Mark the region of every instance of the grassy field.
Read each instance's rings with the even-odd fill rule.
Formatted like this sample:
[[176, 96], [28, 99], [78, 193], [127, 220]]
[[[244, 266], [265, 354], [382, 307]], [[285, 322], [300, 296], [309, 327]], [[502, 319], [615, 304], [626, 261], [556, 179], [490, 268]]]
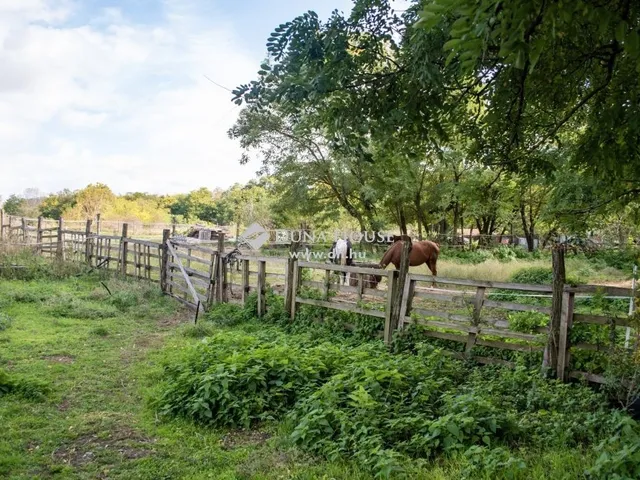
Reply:
[[[163, 479], [361, 479], [373, 478], [355, 462], [329, 461], [306, 454], [291, 444], [285, 424], [275, 422], [262, 423], [251, 430], [217, 429], [198, 426], [188, 421], [160, 419], [148, 403], [155, 394], [161, 375], [161, 360], [201, 343], [201, 336], [216, 331], [238, 332], [256, 330], [256, 325], [188, 327], [193, 312], [182, 310], [176, 303], [160, 295], [156, 285], [85, 275], [63, 280], [14, 281], [0, 280], [0, 369], [6, 371], [16, 388], [14, 392], [3, 396], [0, 388], [0, 477], [14, 479], [52, 478]], [[528, 470], [513, 478], [580, 478], [586, 465], [593, 464], [596, 453], [578, 448], [543, 450], [523, 448], [516, 453], [527, 460]], [[454, 453], [430, 462], [416, 462], [407, 467], [408, 478], [427, 479], [459, 479], [469, 466], [469, 459]], [[471, 478], [497, 478], [485, 474]]]
[[162, 346], [195, 344], [198, 340], [183, 336], [180, 326], [191, 320], [192, 312], [179, 309], [178, 304], [158, 295], [157, 287], [113, 280], [104, 281], [117, 300], [109, 301], [107, 292], [96, 278], [79, 280], [21, 282], [0, 280], [0, 310], [11, 318], [11, 325], [0, 333], [0, 368], [26, 382], [43, 383], [49, 390], [41, 400], [15, 395], [0, 396], [0, 477], [14, 479], [53, 478], [191, 479], [292, 478], [359, 478], [356, 470], [340, 465], [320, 462], [278, 443], [276, 426], [269, 426], [257, 431], [216, 431], [179, 421], [160, 423], [146, 406], [146, 399], [153, 385]]

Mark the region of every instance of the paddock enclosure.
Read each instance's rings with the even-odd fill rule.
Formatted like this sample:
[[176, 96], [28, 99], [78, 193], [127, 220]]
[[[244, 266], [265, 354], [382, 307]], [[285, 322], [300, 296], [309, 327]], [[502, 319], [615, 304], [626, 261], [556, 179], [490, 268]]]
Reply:
[[[637, 300], [635, 289], [590, 285], [574, 286], [556, 281], [552, 286], [437, 277], [410, 272], [404, 265], [399, 270], [339, 265], [301, 260], [292, 256], [266, 256], [248, 255], [225, 244], [224, 233], [214, 240], [204, 241], [173, 235], [171, 229], [162, 229], [159, 241], [132, 237], [127, 223], [123, 223], [119, 234], [97, 232], [93, 221], [85, 221], [82, 230], [62, 221], [53, 222], [42, 219], [12, 219], [2, 214], [0, 228], [0, 239], [6, 244], [32, 249], [34, 253], [56, 259], [84, 263], [94, 269], [104, 269], [158, 284], [164, 293], [196, 311], [193, 319], [216, 303], [244, 304], [252, 293], [257, 296], [257, 313], [260, 318], [270, 309], [269, 298], [274, 295], [282, 298], [287, 315], [294, 321], [298, 313], [306, 308], [345, 312], [374, 319], [378, 335], [389, 344], [395, 333], [418, 324], [423, 335], [439, 341], [446, 354], [484, 364], [514, 365], [511, 353], [525, 354], [530, 361], [555, 370], [559, 379], [584, 378], [595, 383], [605, 383], [600, 371], [589, 370], [589, 363], [581, 360], [586, 355], [604, 355], [623, 342], [630, 348], [637, 349], [639, 339], [632, 308], [628, 313], [617, 310], [594, 313], [591, 299], [598, 296]], [[601, 327], [605, 333], [597, 344], [580, 340], [580, 329]], [[541, 321], [525, 328], [518, 327], [518, 318], [528, 315]], [[377, 274], [382, 280], [375, 288], [369, 288], [366, 278]], [[344, 286], [338, 281], [340, 272], [346, 272], [352, 281]], [[353, 322], [345, 322], [345, 328], [354, 329]]]

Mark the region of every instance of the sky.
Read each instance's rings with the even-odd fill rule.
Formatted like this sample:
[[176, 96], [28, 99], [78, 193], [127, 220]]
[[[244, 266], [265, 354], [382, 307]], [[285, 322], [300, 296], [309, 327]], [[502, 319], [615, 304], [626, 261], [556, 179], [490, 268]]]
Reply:
[[229, 89], [256, 78], [260, 63], [266, 56], [266, 40], [275, 27], [310, 9], [316, 11], [321, 18], [327, 18], [333, 9], [349, 12], [352, 0], [0, 0], [0, 195], [3, 199], [32, 187], [48, 194], [67, 188], [74, 190], [96, 182], [106, 183], [116, 192], [179, 193], [202, 187], [222, 188], [254, 178], [258, 164], [239, 165], [241, 151], [237, 142], [226, 137], [240, 109], [232, 103], [230, 92], [210, 82], [206, 77]]

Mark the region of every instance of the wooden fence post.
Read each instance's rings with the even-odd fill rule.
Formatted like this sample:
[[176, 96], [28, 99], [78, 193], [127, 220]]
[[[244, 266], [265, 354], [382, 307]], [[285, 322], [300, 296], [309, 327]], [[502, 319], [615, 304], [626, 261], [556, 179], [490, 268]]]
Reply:
[[98, 213], [96, 215], [96, 235], [100, 235], [101, 233], [101, 215], [102, 214]]
[[551, 313], [547, 344], [545, 348], [543, 360], [543, 372], [552, 374], [557, 373], [558, 363], [560, 327], [562, 315], [564, 287], [566, 279], [564, 256], [564, 245], [557, 244], [553, 246], [552, 255], [553, 281], [552, 302], [552, 311]]
[[388, 344], [391, 342], [393, 334], [393, 303], [395, 296], [396, 298], [395, 292], [398, 287], [398, 283], [396, 279], [397, 270], [390, 270], [387, 274], [387, 299], [385, 311], [384, 335], [383, 338], [385, 343]]
[[262, 317], [266, 311], [266, 261], [260, 260], [258, 263], [258, 305], [257, 303], [258, 311], [258, 318]]
[[328, 301], [329, 297], [331, 279], [331, 271], [329, 270], [325, 270], [324, 288], [323, 293], [323, 299]]
[[169, 255], [167, 243], [170, 237], [170, 230], [164, 228], [161, 248], [160, 277], [161, 290], [165, 293], [167, 292], [167, 288], [168, 266], [169, 261], [168, 260]]
[[59, 261], [64, 261], [64, 235], [63, 228], [64, 222], [62, 216], [58, 220], [57, 240], [56, 257]]
[[293, 273], [292, 278], [290, 290], [291, 292], [290, 319], [293, 321], [295, 319], [297, 303], [296, 300], [298, 290], [300, 274], [300, 268], [296, 259], [292, 261], [292, 269]]
[[[247, 301], [250, 290], [250, 279], [249, 274], [250, 268], [250, 264], [249, 260], [245, 259], [242, 262], [242, 302], [245, 306]], [[285, 302], [286, 304], [286, 299]]]
[[220, 266], [221, 268], [220, 284], [221, 288], [221, 300], [224, 304], [228, 302], [228, 284], [229, 264], [226, 258], [221, 258]]
[[92, 220], [88, 219], [86, 222], [85, 233], [85, 262], [91, 265], [91, 237], [90, 239], [91, 232]]
[[561, 381], [565, 381], [569, 372], [570, 362], [570, 353], [569, 349], [570, 345], [569, 336], [572, 327], [574, 310], [575, 292], [563, 292], [562, 305], [562, 310], [559, 334], [559, 340], [557, 366], [557, 376]]
[[216, 287], [216, 302], [222, 302], [224, 301], [226, 286], [225, 282], [226, 278], [226, 263], [224, 257], [224, 253], [225, 249], [224, 244], [224, 233], [220, 233], [218, 237], [218, 243], [217, 247], [218, 255], [218, 266], [216, 276], [217, 276]]
[[0, 241], [4, 240], [4, 210], [2, 209], [0, 209]]
[[127, 268], [128, 246], [128, 241], [126, 240], [128, 236], [128, 223], [123, 223], [122, 227], [121, 244], [121, 271], [122, 275], [127, 276]]
[[209, 284], [207, 288], [207, 308], [210, 308], [215, 302], [215, 295], [216, 277], [217, 261], [218, 253], [212, 253], [210, 261], [209, 278]]
[[26, 221], [24, 217], [22, 217], [21, 220], [22, 240], [22, 241], [25, 245], [27, 242], [27, 228]]
[[411, 237], [402, 234], [403, 248], [400, 262], [399, 275], [392, 280], [397, 284], [393, 286], [391, 298], [389, 300], [391, 309], [388, 316], [388, 325], [385, 324], [385, 335], [384, 339], [386, 343], [391, 343], [393, 332], [398, 328], [402, 304], [402, 297], [409, 272], [409, 256], [412, 246]]
[[402, 301], [399, 320], [398, 329], [402, 330], [404, 328], [405, 318], [410, 315], [412, 307], [412, 301], [414, 296], [415, 290], [416, 281], [410, 278], [405, 282], [404, 291], [402, 297]]
[[43, 250], [42, 249], [42, 242], [43, 230], [42, 232], [43, 224], [43, 217], [39, 216], [37, 219], [36, 241], [37, 246], [36, 247], [36, 252], [40, 253], [41, 254]]

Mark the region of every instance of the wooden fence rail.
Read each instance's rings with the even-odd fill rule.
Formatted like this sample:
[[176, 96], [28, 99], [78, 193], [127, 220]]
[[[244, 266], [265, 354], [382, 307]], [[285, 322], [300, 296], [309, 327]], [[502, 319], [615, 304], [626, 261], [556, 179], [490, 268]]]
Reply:
[[[614, 340], [618, 328], [636, 328], [627, 314], [594, 314], [576, 310], [576, 303], [585, 295], [600, 294], [637, 299], [635, 289], [591, 285], [571, 286], [565, 283], [562, 271], [554, 285], [534, 285], [437, 277], [408, 272], [410, 239], [406, 238], [400, 270], [338, 265], [298, 260], [295, 256], [281, 257], [245, 255], [236, 250], [225, 251], [224, 234], [218, 240], [218, 244], [203, 244], [172, 237], [169, 228], [163, 231], [162, 242], [130, 238], [127, 223], [122, 225], [121, 235], [104, 235], [94, 232], [92, 221], [88, 220], [82, 229], [70, 229], [61, 218], [54, 226], [41, 218], [35, 220], [11, 218], [0, 210], [0, 240], [6, 244], [14, 244], [32, 248], [34, 253], [68, 261], [83, 262], [95, 269], [112, 270], [122, 275], [159, 283], [163, 292], [198, 312], [202, 312], [217, 303], [230, 302], [245, 304], [251, 293], [257, 294], [257, 317], [263, 317], [270, 307], [268, 300], [269, 292], [283, 297], [285, 310], [293, 322], [301, 308], [318, 308], [322, 311], [333, 310], [380, 319], [379, 335], [389, 344], [395, 332], [401, 332], [411, 325], [420, 325], [423, 335], [441, 343], [453, 356], [482, 363], [511, 365], [512, 352], [531, 354], [560, 379], [582, 378], [601, 383], [605, 381], [601, 375], [576, 368], [573, 358], [581, 352], [610, 352], [615, 346], [614, 341], [597, 343], [572, 340], [572, 330], [584, 324], [608, 327]], [[547, 320], [529, 331], [516, 330], [511, 317], [530, 311]], [[528, 294], [548, 294], [548, 300], [532, 302], [513, 298], [526, 298]], [[372, 276], [381, 280], [374, 289], [369, 281]], [[347, 273], [348, 283], [341, 283], [342, 273]], [[554, 258], [554, 263], [564, 264], [564, 258]], [[354, 329], [354, 324], [347, 323], [345, 328]], [[636, 347], [640, 340], [636, 332]]]

